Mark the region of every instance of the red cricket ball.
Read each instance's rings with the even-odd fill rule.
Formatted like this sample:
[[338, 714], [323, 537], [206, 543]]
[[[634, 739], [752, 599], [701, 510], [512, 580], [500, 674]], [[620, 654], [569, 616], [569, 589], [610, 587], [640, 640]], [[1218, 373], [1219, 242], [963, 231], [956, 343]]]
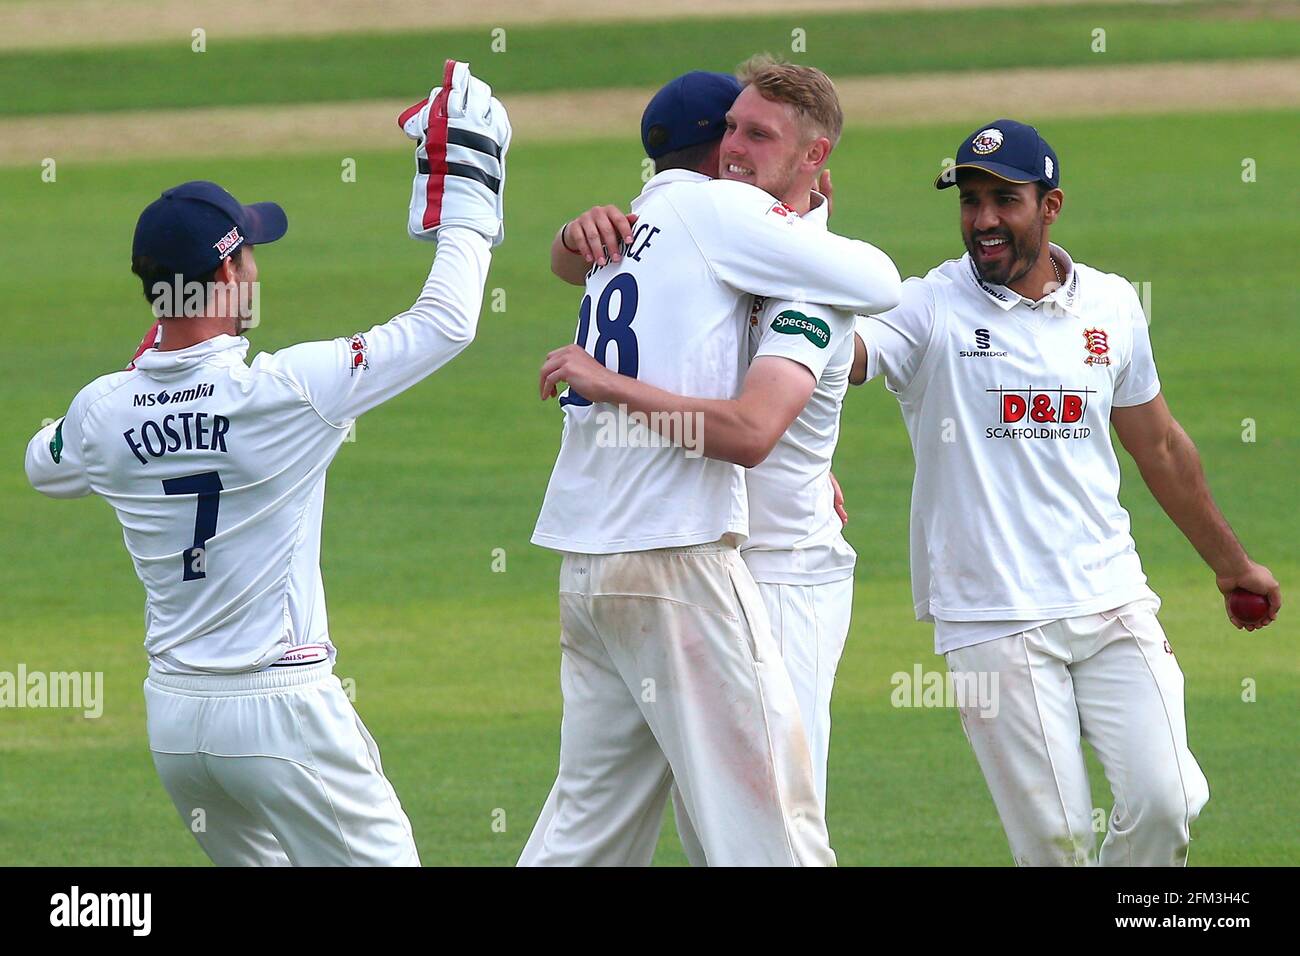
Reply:
[[1266, 618], [1269, 610], [1269, 602], [1267, 597], [1238, 587], [1230, 593], [1228, 600], [1229, 611], [1242, 623], [1253, 624]]

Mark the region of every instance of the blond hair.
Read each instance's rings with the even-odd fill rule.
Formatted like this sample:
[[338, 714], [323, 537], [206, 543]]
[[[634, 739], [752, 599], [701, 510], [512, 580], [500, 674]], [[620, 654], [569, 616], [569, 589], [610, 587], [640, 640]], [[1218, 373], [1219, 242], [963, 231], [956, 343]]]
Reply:
[[834, 85], [825, 73], [814, 67], [785, 62], [769, 54], [764, 53], [753, 56], [737, 69], [737, 77], [744, 86], [754, 85], [765, 99], [788, 104], [793, 107], [809, 137], [826, 136], [834, 147], [843, 128], [843, 114]]

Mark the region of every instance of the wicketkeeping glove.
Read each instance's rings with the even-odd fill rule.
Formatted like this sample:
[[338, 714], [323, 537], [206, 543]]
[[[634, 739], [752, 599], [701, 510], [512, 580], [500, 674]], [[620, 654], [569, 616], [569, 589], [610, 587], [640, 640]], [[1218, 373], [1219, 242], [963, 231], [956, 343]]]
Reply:
[[402, 112], [397, 123], [417, 144], [415, 151], [417, 167], [409, 210], [408, 231], [413, 238], [434, 240], [439, 227], [453, 225], [470, 226], [490, 239], [494, 247], [504, 239], [503, 196], [505, 181], [505, 162], [512, 131], [504, 106], [491, 93], [490, 86], [471, 75], [468, 63], [446, 60], [442, 86], [433, 88], [428, 98]]

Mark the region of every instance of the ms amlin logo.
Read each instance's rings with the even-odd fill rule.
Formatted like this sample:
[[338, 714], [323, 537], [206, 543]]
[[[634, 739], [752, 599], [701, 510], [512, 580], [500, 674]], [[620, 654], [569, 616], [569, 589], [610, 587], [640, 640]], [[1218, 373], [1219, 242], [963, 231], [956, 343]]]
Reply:
[[208, 382], [170, 392], [163, 390], [156, 393], [138, 393], [134, 395], [133, 400], [134, 407], [151, 407], [173, 403], [183, 403], [202, 398], [210, 397], [214, 392], [214, 386]]

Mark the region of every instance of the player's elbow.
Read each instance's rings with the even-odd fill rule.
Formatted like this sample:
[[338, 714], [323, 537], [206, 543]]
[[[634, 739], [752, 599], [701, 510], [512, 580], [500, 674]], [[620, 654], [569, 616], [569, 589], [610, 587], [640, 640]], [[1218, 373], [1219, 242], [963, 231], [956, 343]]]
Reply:
[[737, 442], [734, 455], [731, 459], [734, 463], [748, 469], [761, 465], [771, 453], [780, 437], [780, 433], [771, 434], [766, 430], [760, 430], [756, 429], [745, 433]]
[[25, 473], [30, 485], [37, 491], [50, 496], [54, 496], [50, 490], [52, 483], [46, 469], [41, 465], [40, 458], [41, 454], [50, 455], [42, 435], [38, 433], [31, 441], [26, 450], [24, 465]]
[[71, 499], [85, 496], [91, 492], [82, 482], [63, 476], [50, 474], [48, 470], [33, 462], [29, 457], [25, 469], [29, 483], [33, 488], [44, 496], [56, 499]]
[[453, 354], [458, 354], [466, 349], [475, 339], [477, 332], [477, 316], [465, 316], [461, 322], [451, 324], [444, 330], [447, 338], [453, 350]]
[[902, 299], [902, 280], [897, 268], [890, 259], [882, 254], [884, 260], [879, 269], [876, 279], [876, 287], [873, 292], [874, 304], [868, 311], [876, 313], [892, 310], [899, 305]]
[[463, 351], [473, 342], [476, 337], [477, 331], [476, 327], [470, 326], [452, 333], [449, 338], [457, 353]]

